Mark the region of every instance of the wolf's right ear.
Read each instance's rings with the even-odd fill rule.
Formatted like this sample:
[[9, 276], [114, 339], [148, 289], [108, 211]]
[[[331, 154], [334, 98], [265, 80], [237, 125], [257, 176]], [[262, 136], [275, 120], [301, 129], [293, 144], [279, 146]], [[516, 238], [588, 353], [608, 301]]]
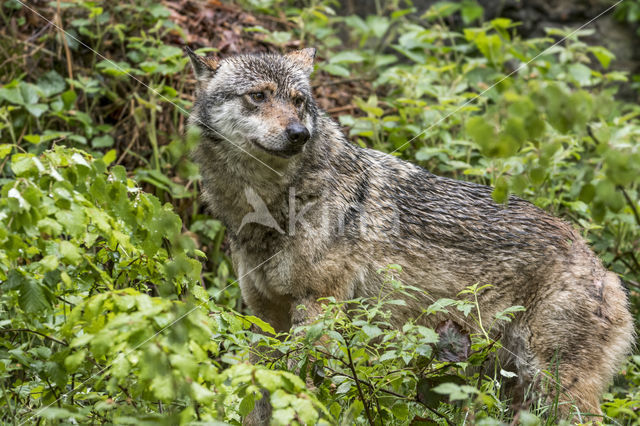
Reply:
[[293, 51], [286, 54], [285, 57], [289, 58], [295, 62], [309, 75], [313, 72], [314, 67], [313, 67], [316, 54], [316, 48], [305, 48], [299, 50]]
[[189, 56], [192, 67], [199, 84], [207, 81], [211, 79], [214, 75], [216, 71], [219, 67], [219, 63], [216, 59], [212, 58], [203, 57], [196, 54], [192, 49], [187, 46], [186, 45], [184, 49], [188, 56]]

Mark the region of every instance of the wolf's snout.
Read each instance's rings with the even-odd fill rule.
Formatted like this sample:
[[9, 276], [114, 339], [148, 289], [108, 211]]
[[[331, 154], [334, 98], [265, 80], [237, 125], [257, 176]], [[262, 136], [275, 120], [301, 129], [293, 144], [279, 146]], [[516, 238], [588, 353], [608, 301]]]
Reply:
[[307, 142], [310, 136], [309, 132], [305, 126], [300, 123], [295, 122], [288, 125], [285, 130], [287, 137], [289, 141], [296, 145], [301, 145]]

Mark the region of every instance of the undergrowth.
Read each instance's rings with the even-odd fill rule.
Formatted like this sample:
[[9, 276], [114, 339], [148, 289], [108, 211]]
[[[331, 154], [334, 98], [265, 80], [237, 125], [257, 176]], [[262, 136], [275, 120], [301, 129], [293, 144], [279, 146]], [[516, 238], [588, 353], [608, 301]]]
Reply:
[[[521, 308], [515, 307], [484, 324], [475, 315], [474, 297], [487, 283], [480, 283], [452, 300], [440, 300], [425, 309], [423, 316], [436, 318], [445, 308], [457, 313], [458, 321], [434, 320], [432, 328], [410, 321], [400, 329], [389, 326], [389, 313], [414, 290], [402, 283], [401, 267], [393, 265], [383, 271], [390, 292], [377, 300], [326, 301], [324, 314], [303, 329], [273, 337], [270, 325], [251, 315], [241, 301], [222, 224], [205, 214], [198, 199], [200, 175], [188, 154], [197, 141], [184, 133], [194, 85], [181, 44], [224, 56], [231, 49], [222, 36], [213, 47], [191, 43], [210, 15], [244, 22], [223, 34], [245, 49], [284, 51], [303, 46], [315, 46], [319, 53], [313, 82], [317, 95], [335, 102], [330, 109], [355, 143], [399, 155], [440, 175], [494, 185], [494, 199], [503, 203], [512, 192], [577, 225], [608, 268], [620, 274], [629, 290], [634, 316], [638, 318], [640, 279], [640, 107], [615, 98], [621, 84], [637, 84], [637, 78], [616, 70], [615, 56], [605, 48], [584, 41], [594, 30], [548, 29], [544, 38], [522, 39], [517, 23], [503, 17], [484, 21], [482, 8], [474, 1], [440, 2], [421, 14], [408, 2], [392, 1], [367, 16], [339, 16], [337, 2], [246, 1], [239, 7], [215, 2], [87, 1], [21, 2], [6, 0], [0, 6], [0, 185], [0, 308], [1, 419], [8, 423], [179, 423], [223, 421], [238, 424], [267, 389], [277, 424], [556, 424], [558, 401], [539, 401], [521, 410], [513, 410], [504, 384], [516, 375], [491, 360], [500, 346], [498, 329]], [[640, 356], [632, 354], [603, 400], [604, 424], [634, 424], [640, 417]], [[253, 365], [247, 362], [254, 347], [263, 345], [280, 354]], [[637, 22], [637, 2], [629, 1], [616, 13], [622, 20]], [[542, 372], [551, 387], [555, 382], [554, 371]]]

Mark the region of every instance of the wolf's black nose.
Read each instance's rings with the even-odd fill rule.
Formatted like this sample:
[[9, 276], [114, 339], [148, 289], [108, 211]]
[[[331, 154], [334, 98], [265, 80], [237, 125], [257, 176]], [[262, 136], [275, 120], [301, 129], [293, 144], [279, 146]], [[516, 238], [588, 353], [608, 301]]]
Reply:
[[297, 145], [302, 145], [308, 140], [310, 136], [309, 132], [306, 127], [299, 123], [292, 123], [287, 126], [285, 130], [287, 137], [289, 141]]

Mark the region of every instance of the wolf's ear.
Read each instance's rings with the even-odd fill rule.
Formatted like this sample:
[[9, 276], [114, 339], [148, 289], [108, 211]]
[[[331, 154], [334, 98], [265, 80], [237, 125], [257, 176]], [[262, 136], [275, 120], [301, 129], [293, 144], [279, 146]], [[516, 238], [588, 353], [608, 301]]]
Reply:
[[316, 48], [303, 48], [305, 49], [298, 50], [288, 53], [285, 55], [288, 59], [292, 60], [298, 64], [309, 76], [313, 70], [314, 59], [316, 54]]
[[203, 57], [198, 55], [191, 49], [186, 45], [184, 49], [188, 55], [196, 77], [199, 83], [205, 82], [212, 78], [216, 71], [219, 67], [219, 63], [216, 59], [212, 58]]

